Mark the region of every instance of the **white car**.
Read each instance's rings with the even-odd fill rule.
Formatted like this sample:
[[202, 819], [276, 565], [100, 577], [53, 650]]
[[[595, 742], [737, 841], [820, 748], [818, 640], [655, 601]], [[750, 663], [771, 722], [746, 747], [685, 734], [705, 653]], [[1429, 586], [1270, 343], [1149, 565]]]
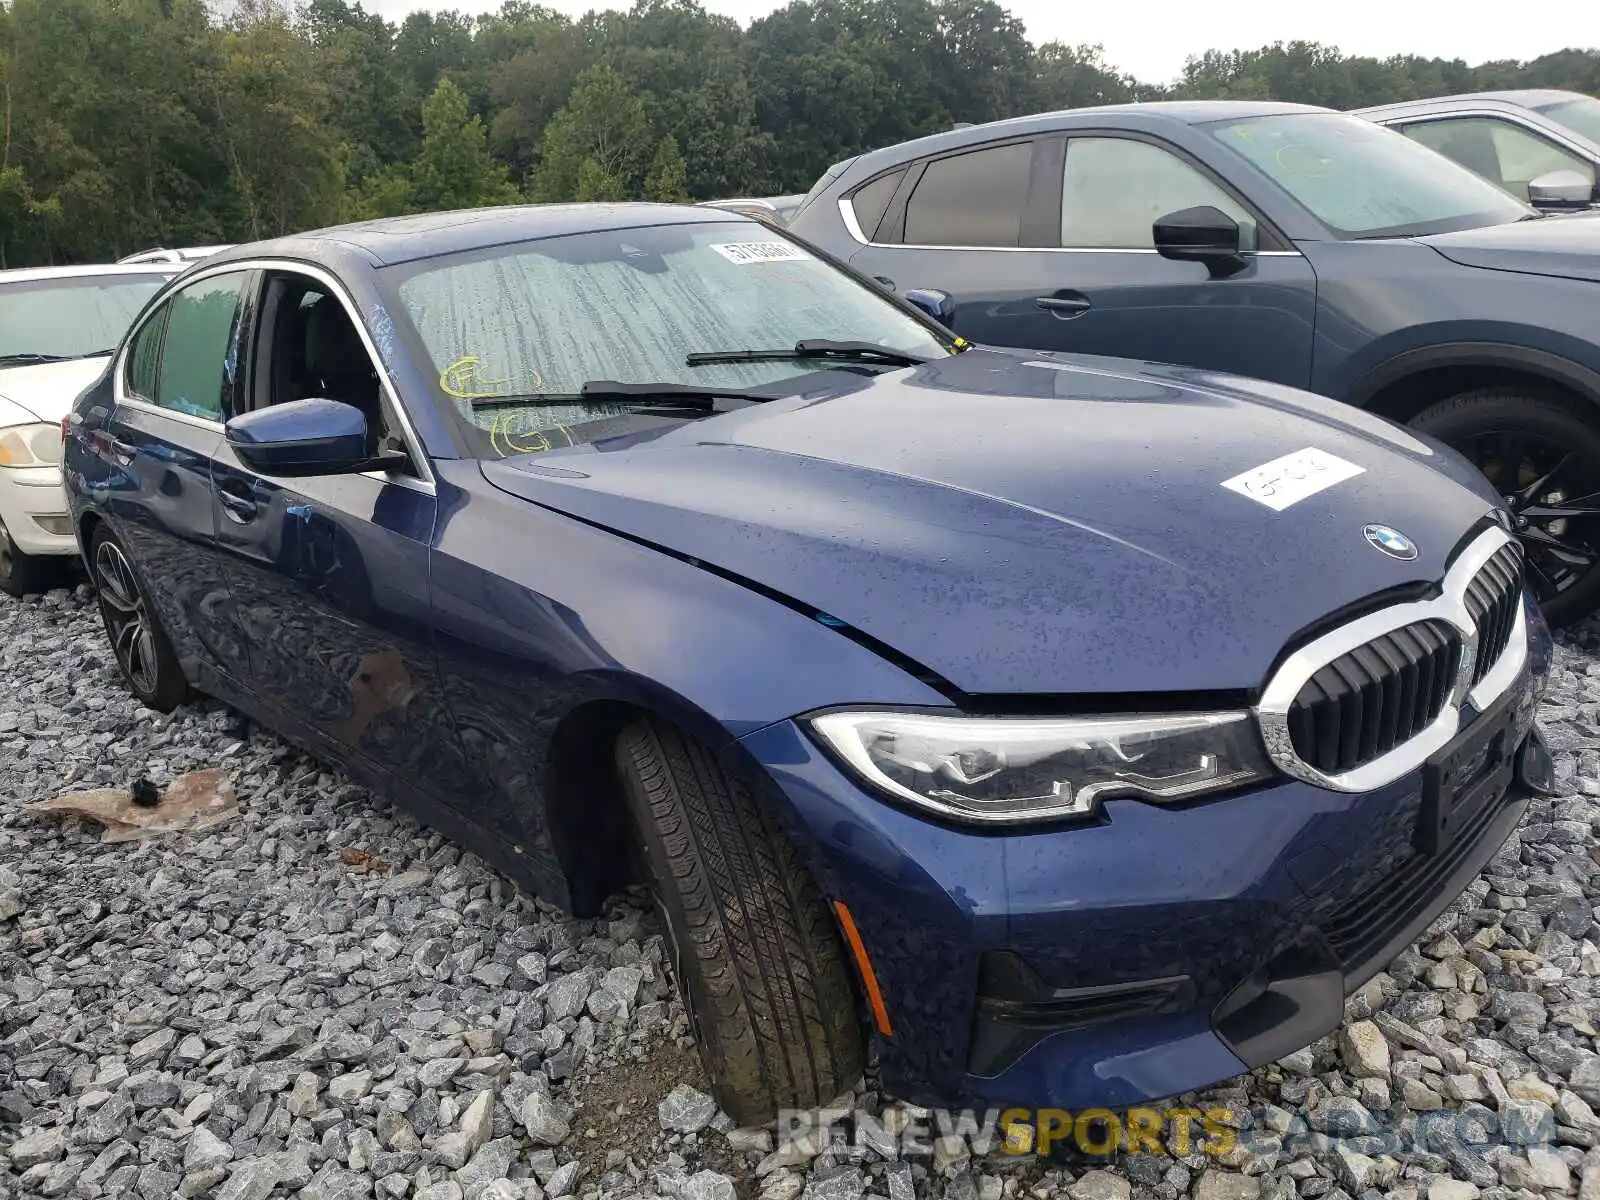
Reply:
[[68, 557], [79, 553], [66, 509], [61, 477], [61, 424], [76, 397], [99, 376], [132, 320], [164, 282], [188, 263], [159, 262], [0, 271], [0, 590], [18, 596], [53, 585]]

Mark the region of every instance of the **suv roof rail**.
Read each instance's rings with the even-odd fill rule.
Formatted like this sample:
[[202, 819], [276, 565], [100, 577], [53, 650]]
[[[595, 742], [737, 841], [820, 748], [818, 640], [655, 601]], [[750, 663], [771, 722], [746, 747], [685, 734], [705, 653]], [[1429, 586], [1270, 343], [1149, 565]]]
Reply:
[[118, 263], [140, 263], [179, 262], [183, 261], [183, 257], [179, 251], [158, 247], [125, 256], [117, 260]]

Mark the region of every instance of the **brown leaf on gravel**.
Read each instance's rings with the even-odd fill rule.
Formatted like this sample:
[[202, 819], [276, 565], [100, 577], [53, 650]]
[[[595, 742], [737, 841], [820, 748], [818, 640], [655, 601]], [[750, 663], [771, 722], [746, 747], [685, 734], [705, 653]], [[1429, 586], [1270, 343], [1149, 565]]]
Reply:
[[167, 786], [154, 807], [137, 804], [130, 789], [109, 788], [70, 792], [25, 806], [23, 811], [46, 817], [80, 817], [104, 826], [101, 843], [129, 842], [160, 834], [208, 829], [236, 817], [239, 811], [233, 787], [220, 769], [208, 768], [183, 774]]
[[388, 872], [391, 868], [388, 862], [365, 851], [353, 848], [347, 848], [341, 852], [341, 858], [344, 864], [356, 870], [377, 873]]

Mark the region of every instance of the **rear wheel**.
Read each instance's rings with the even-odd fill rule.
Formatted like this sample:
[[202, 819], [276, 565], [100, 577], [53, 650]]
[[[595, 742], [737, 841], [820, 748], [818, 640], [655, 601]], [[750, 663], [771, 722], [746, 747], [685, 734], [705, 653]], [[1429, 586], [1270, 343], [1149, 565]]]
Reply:
[[1553, 396], [1527, 387], [1497, 387], [1460, 394], [1426, 410], [1410, 424], [1458, 450], [1482, 470], [1510, 512], [1525, 553], [1528, 580], [1548, 620], [1555, 625], [1568, 624], [1600, 608], [1600, 428]]
[[652, 719], [635, 723], [619, 737], [616, 758], [629, 807], [644, 850], [650, 887], [666, 922], [676, 958], [679, 981], [716, 1100], [741, 1125], [765, 1124], [782, 1108], [814, 1108], [837, 1097], [861, 1076], [863, 1059], [862, 1037], [848, 968], [833, 916], [794, 850], [743, 782], [723, 771], [707, 748], [669, 725]]
[[140, 701], [159, 712], [168, 712], [189, 697], [190, 690], [175, 653], [122, 547], [103, 525], [95, 530], [90, 541], [89, 563], [99, 607], [116, 661], [130, 689]]

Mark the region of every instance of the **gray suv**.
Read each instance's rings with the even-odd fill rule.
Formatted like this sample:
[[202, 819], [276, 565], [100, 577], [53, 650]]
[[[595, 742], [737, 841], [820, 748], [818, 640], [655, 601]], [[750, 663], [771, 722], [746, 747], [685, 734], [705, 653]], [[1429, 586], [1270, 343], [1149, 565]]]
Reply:
[[1467, 94], [1403, 102], [1356, 110], [1355, 114], [1392, 128], [1460, 163], [1521, 199], [1550, 211], [1587, 207], [1600, 201], [1600, 101], [1581, 93], [1552, 90], [1517, 90]]
[[1546, 216], [1412, 139], [1356, 116], [1287, 103], [1217, 101], [1129, 105], [1044, 114], [962, 129], [862, 155], [830, 167], [791, 220], [790, 231], [904, 296], [976, 343], [1174, 363], [1266, 381], [1333, 396], [1435, 436], [1475, 461], [1505, 498], [1504, 521], [1522, 537], [1531, 580], [1551, 621], [1565, 623], [1600, 606], [1600, 221], [1591, 214]]

